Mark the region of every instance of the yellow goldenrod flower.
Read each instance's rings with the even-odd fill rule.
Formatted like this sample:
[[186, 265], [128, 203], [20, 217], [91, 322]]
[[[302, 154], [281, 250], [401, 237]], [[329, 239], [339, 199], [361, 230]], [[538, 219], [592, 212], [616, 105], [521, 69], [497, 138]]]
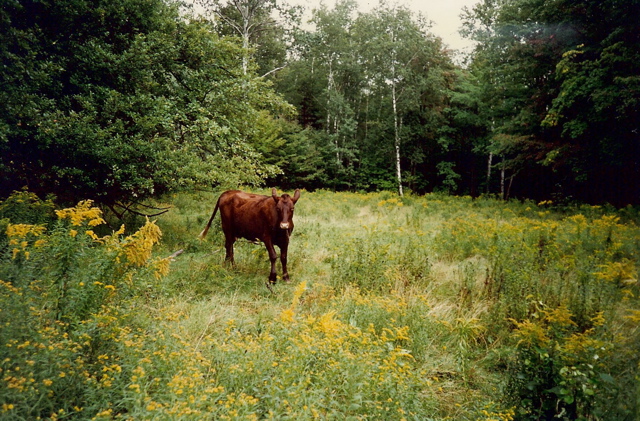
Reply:
[[69, 208], [57, 211], [56, 212], [59, 219], [70, 219], [72, 226], [81, 226], [86, 220], [89, 226], [95, 226], [106, 223], [102, 218], [102, 213], [99, 208], [91, 206], [93, 202], [89, 200], [79, 202], [74, 208]]

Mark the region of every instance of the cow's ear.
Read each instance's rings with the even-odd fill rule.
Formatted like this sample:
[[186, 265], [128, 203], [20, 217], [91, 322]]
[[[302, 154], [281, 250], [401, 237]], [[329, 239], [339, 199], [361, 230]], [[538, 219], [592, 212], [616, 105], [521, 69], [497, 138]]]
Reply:
[[279, 196], [278, 198], [277, 192], [275, 188], [272, 188], [272, 196], [275, 202], [277, 203], [279, 200]]
[[299, 189], [296, 189], [292, 200], [293, 200], [294, 203], [296, 203], [300, 197], [301, 194]]

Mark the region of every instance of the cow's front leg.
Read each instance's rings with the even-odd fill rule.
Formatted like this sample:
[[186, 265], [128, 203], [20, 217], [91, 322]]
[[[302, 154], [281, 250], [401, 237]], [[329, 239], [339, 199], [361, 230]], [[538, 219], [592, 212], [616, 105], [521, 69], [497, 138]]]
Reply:
[[283, 275], [283, 279], [285, 282], [289, 282], [289, 277], [287, 267], [288, 243], [280, 248], [281, 252], [280, 260], [281, 260]]
[[277, 277], [276, 272], [276, 266], [277, 254], [274, 247], [273, 243], [270, 241], [266, 241], [265, 244], [268, 252], [271, 265], [271, 269], [269, 277], [269, 283], [275, 286]]

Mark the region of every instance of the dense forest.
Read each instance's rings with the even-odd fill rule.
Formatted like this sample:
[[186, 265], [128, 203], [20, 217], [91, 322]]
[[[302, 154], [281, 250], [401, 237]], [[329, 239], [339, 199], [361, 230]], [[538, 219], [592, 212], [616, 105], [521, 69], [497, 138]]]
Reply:
[[640, 203], [640, 32], [638, 28], [640, 1], [520, 0], [483, 0], [464, 12], [463, 34], [476, 42], [476, 49], [460, 63], [442, 41], [430, 32], [430, 21], [401, 5], [383, 1], [369, 13], [358, 12], [356, 1], [340, 0], [331, 8], [321, 5], [311, 11], [311, 22], [302, 21], [302, 9], [271, 0], [198, 0], [194, 4], [165, 0], [19, 0], [2, 0], [0, 15], [0, 181], [2, 197], [23, 186], [40, 195], [53, 194], [65, 203], [90, 198], [119, 214], [163, 193], [196, 188], [274, 185], [291, 188], [428, 193], [436, 191], [476, 197], [482, 194], [563, 202], [610, 203], [617, 206]]

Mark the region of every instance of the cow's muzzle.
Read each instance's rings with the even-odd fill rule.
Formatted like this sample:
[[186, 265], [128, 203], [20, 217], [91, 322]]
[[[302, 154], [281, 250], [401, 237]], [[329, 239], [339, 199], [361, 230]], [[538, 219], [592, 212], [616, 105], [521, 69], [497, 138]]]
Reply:
[[281, 222], [280, 224], [280, 228], [283, 229], [289, 229], [290, 225], [288, 222]]

